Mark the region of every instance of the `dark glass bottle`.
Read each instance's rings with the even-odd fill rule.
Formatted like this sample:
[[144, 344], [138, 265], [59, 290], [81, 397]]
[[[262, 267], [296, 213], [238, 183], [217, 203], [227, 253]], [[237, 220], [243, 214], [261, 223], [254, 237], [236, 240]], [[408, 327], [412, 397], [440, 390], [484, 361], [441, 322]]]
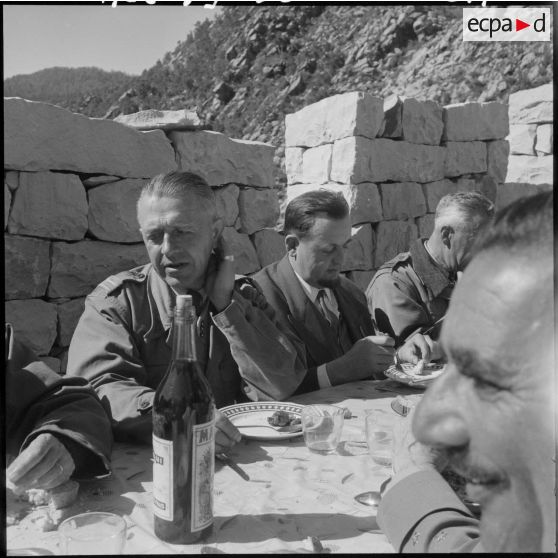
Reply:
[[168, 369], [156, 391], [153, 403], [153, 462], [154, 530], [157, 537], [169, 543], [182, 544], [191, 543], [208, 535], [212, 531], [213, 519], [214, 437], [215, 407], [214, 397], [196, 356], [195, 313], [191, 295], [178, 295], [174, 312], [172, 356]]

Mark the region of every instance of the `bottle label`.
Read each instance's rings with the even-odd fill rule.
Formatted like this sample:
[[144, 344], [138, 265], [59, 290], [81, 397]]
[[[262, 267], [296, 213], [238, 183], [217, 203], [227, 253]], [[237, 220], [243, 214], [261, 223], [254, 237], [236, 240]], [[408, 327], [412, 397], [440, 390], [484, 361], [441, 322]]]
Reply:
[[169, 521], [173, 521], [173, 511], [174, 507], [173, 496], [173, 445], [172, 441], [166, 440], [153, 435], [153, 482], [154, 514], [160, 518]]
[[213, 520], [213, 490], [214, 468], [214, 420], [207, 423], [196, 425], [193, 428], [192, 461], [192, 484], [193, 488], [191, 498], [192, 509], [191, 518], [191, 531], [193, 532], [202, 530], [212, 524]]

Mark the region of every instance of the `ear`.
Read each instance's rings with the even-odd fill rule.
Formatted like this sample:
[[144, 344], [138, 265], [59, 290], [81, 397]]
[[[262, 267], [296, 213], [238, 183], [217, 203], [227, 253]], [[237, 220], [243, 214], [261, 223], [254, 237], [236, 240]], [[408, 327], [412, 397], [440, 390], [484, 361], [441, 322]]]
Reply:
[[299, 240], [297, 236], [293, 234], [289, 234], [285, 236], [285, 245], [287, 250], [287, 254], [292, 257], [296, 257], [296, 252], [299, 244]]
[[455, 232], [453, 228], [449, 225], [443, 225], [440, 232], [440, 237], [442, 242], [448, 249], [451, 248], [452, 239]]
[[223, 222], [221, 218], [216, 218], [213, 223], [212, 228], [212, 236], [213, 248], [215, 248], [217, 244], [217, 242], [221, 235], [223, 230], [224, 226]]

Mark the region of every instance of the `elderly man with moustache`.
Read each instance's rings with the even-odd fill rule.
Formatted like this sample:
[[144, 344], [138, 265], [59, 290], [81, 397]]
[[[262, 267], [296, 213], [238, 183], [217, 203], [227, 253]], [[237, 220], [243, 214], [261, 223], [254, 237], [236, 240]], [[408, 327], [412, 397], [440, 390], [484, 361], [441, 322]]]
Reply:
[[[300, 381], [292, 393], [302, 393], [357, 380], [385, 377], [383, 373], [394, 361], [394, 340], [388, 336], [376, 335], [363, 292], [353, 283], [341, 275], [345, 249], [352, 238], [348, 204], [341, 194], [322, 189], [305, 193], [290, 201], [285, 212], [285, 242], [287, 253], [283, 259], [264, 268], [253, 276], [273, 310], [280, 326], [298, 350], [296, 374]], [[430, 358], [430, 346], [422, 335], [415, 335], [413, 340], [399, 349], [397, 355], [402, 360], [416, 363], [421, 357], [427, 362]]]
[[441, 198], [436, 208], [434, 229], [429, 238], [416, 240], [411, 246], [409, 251], [399, 254], [381, 266], [368, 286], [366, 293], [369, 310], [380, 330], [394, 337], [397, 346], [417, 330], [429, 335], [430, 339], [437, 340], [441, 325], [439, 321], [445, 315], [452, 292], [458, 276], [465, 268], [470, 258], [470, 249], [475, 239], [493, 216], [494, 204], [479, 191], [450, 193]]
[[[556, 463], [555, 421], [556, 375], [555, 365], [553, 223], [552, 191], [517, 200], [502, 210], [479, 244], [472, 260], [455, 290], [441, 334], [441, 343], [448, 360], [447, 371], [429, 387], [414, 414], [412, 426], [416, 441], [409, 430], [401, 432], [393, 464], [395, 474], [385, 487], [377, 521], [397, 551], [405, 552], [483, 551], [488, 552], [556, 552], [556, 498], [555, 485]], [[478, 502], [482, 510], [480, 522], [471, 516], [437, 471], [447, 463], [467, 480], [468, 497]]]
[[[84, 310], [73, 336], [69, 352], [68, 373], [89, 379], [111, 418], [116, 439], [151, 443], [151, 411], [154, 393], [170, 362], [172, 313], [177, 294], [192, 294], [197, 311], [198, 355], [219, 407], [248, 399], [279, 399], [291, 390], [296, 354], [290, 342], [275, 326], [272, 315], [257, 307], [258, 294], [247, 280], [235, 281], [233, 256], [228, 254], [221, 235], [223, 225], [216, 212], [215, 194], [203, 178], [188, 172], [173, 172], [153, 178], [143, 189], [137, 205], [138, 222], [151, 263], [107, 278], [87, 297]], [[219, 451], [225, 450], [240, 440], [240, 433], [223, 415], [217, 418], [216, 446]]]

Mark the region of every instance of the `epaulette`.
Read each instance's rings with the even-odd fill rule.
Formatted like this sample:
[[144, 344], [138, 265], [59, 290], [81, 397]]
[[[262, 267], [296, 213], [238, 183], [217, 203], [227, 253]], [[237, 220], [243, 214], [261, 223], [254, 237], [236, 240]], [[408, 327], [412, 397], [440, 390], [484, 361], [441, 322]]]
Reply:
[[390, 260], [383, 264], [379, 269], [388, 268], [396, 268], [400, 263], [405, 263], [409, 260], [411, 256], [410, 252], [402, 252], [397, 255]]
[[146, 280], [146, 274], [142, 272], [143, 266], [142, 267], [123, 272], [110, 276], [97, 286], [90, 296], [96, 296], [101, 295], [108, 296], [114, 294], [114, 292], [121, 288], [127, 281], [131, 281], [140, 283]]

